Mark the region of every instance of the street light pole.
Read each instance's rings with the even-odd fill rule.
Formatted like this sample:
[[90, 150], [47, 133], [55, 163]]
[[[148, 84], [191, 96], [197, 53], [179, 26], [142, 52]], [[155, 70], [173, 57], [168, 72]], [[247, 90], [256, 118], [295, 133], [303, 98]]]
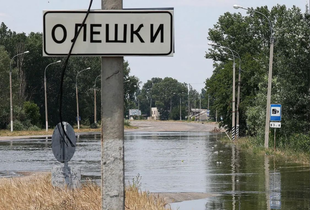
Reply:
[[62, 60], [58, 60], [58, 61], [51, 63], [47, 65], [44, 71], [44, 87], [45, 103], [45, 110], [46, 126], [46, 132], [48, 132], [48, 115], [47, 100], [47, 94], [46, 79], [46, 71], [49, 66], [54, 64], [62, 62], [60, 61]]
[[15, 57], [25, 54], [29, 53], [29, 51], [25, 51], [25, 52], [17, 54], [14, 56], [12, 58], [10, 62], [10, 70], [9, 75], [10, 91], [10, 118], [11, 124], [10, 122], [11, 128], [11, 132], [13, 132], [13, 104], [12, 89], [12, 61], [13, 61]]
[[239, 60], [239, 69], [238, 82], [238, 86], [237, 101], [237, 111], [236, 126], [236, 139], [240, 138], [239, 137], [239, 112], [240, 98], [240, 94], [241, 78], [241, 59], [240, 54], [233, 50], [232, 51], [238, 56]]
[[181, 95], [180, 97], [180, 122], [182, 120], [182, 116], [181, 105]]
[[269, 134], [270, 110], [271, 97], [272, 79], [272, 74], [273, 58], [274, 40], [272, 23], [271, 22], [267, 17], [267, 16], [260, 12], [253, 10], [249, 8], [244, 7], [237, 5], [232, 6], [236, 9], [243, 9], [248, 11], [257, 13], [261, 15], [267, 19], [269, 24], [271, 36], [270, 34], [270, 47], [269, 66], [268, 80], [267, 99], [266, 110], [265, 129], [265, 138], [264, 147], [267, 148], [268, 148], [269, 142]]
[[233, 57], [233, 85], [232, 90], [233, 88], [232, 93], [232, 140], [235, 140], [235, 58], [233, 50], [225, 46], [217, 45], [213, 43], [208, 43], [209, 45], [214, 46], [221, 47], [229, 50], [231, 53]]
[[78, 76], [81, 72], [91, 69], [90, 67], [87, 68], [82, 70], [77, 73], [76, 78], [76, 86], [75, 84], [76, 88], [76, 98], [77, 112], [77, 119], [78, 131], [80, 128], [79, 112], [79, 108], [78, 93], [78, 89], [77, 82]]
[[97, 123], [97, 117], [96, 114], [97, 116], [96, 109], [96, 84], [97, 78], [98, 78], [102, 75], [98, 75], [95, 79], [94, 88], [94, 123]]

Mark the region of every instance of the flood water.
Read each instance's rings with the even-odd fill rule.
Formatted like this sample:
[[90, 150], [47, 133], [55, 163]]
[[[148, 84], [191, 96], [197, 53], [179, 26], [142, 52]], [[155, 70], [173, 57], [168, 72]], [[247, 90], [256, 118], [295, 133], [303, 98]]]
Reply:
[[[126, 183], [139, 176], [141, 180], [141, 189], [153, 192], [197, 192], [210, 193], [215, 196], [204, 199], [175, 203], [171, 205], [174, 210], [200, 210], [219, 209], [224, 210], [247, 209], [287, 209], [310, 210], [310, 166], [289, 162], [284, 158], [276, 160], [272, 157], [249, 154], [237, 149], [233, 146], [223, 145], [218, 140], [223, 136], [217, 134], [202, 132], [125, 132], [125, 169]], [[51, 151], [51, 138], [36, 139], [0, 142], [0, 177], [18, 176], [19, 172], [30, 171], [50, 171], [53, 166], [62, 164], [57, 162]], [[100, 161], [101, 155], [100, 134], [78, 136], [76, 151], [68, 166], [80, 167], [83, 179], [90, 178], [100, 180]]]

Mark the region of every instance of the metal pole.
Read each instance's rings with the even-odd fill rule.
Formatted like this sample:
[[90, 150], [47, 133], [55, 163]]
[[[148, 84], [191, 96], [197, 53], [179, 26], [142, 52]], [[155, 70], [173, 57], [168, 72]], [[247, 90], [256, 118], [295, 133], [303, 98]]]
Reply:
[[12, 88], [12, 62], [14, 59], [14, 58], [23, 54], [29, 53], [29, 51], [25, 51], [25, 52], [17, 54], [14, 56], [12, 58], [10, 62], [10, 70], [9, 75], [10, 91], [10, 122], [11, 132], [13, 132], [13, 103]]
[[51, 63], [47, 65], [44, 71], [44, 88], [45, 104], [45, 111], [46, 127], [46, 132], [48, 132], [48, 112], [47, 97], [47, 93], [46, 78], [46, 72], [48, 67], [53, 64], [60, 63], [61, 61], [62, 60], [58, 60], [58, 61]]
[[80, 128], [80, 122], [79, 117], [80, 119], [79, 110], [79, 105], [78, 92], [78, 88], [77, 83], [78, 79], [78, 75], [82, 72], [90, 69], [90, 67], [87, 68], [82, 70], [77, 73], [76, 78], [76, 99], [77, 115], [77, 119], [78, 131]]
[[[102, 201], [102, 210], [125, 210], [125, 187], [124, 176], [125, 178], [124, 169], [124, 102], [123, 95], [124, 97], [123, 85], [123, 57], [102, 57], [101, 62], [101, 98], [106, 100], [101, 100], [101, 108], [102, 112], [101, 117], [102, 122], [101, 137], [101, 179]], [[102, 9], [106, 10], [117, 9], [122, 9], [123, 5], [122, 0], [102, 0]]]

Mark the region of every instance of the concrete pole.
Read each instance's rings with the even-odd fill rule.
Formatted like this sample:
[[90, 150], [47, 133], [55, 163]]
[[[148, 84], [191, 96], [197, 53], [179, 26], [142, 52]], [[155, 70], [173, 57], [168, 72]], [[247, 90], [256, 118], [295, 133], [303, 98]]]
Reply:
[[94, 87], [94, 123], [97, 123], [97, 119], [96, 114], [97, 116], [96, 111], [96, 90]]
[[181, 106], [181, 96], [180, 98], [180, 122], [182, 119], [181, 115], [182, 117]]
[[265, 138], [264, 147], [267, 148], [268, 148], [269, 142], [269, 132], [270, 112], [271, 94], [272, 78], [272, 74], [273, 56], [274, 43], [274, 39], [275, 38], [271, 37], [270, 50], [269, 68], [268, 83], [267, 98], [266, 113], [265, 130]]
[[77, 73], [76, 78], [76, 99], [77, 115], [77, 119], [78, 131], [80, 128], [80, 122], [79, 117], [80, 119], [79, 112], [79, 107], [78, 92], [78, 87], [77, 83], [79, 74], [87, 70], [92, 69], [89, 67], [87, 68], [82, 70]]
[[234, 58], [233, 67], [233, 85], [232, 89], [233, 87], [232, 93], [233, 91], [232, 95], [233, 93], [232, 100], [232, 140], [235, 140], [235, 60]]
[[[102, 57], [101, 62], [101, 108], [102, 112], [101, 117], [102, 122], [101, 137], [101, 176], [102, 210], [125, 210], [125, 199], [124, 166], [124, 121], [123, 78], [123, 57]], [[118, 9], [122, 9], [123, 5], [122, 0], [102, 0], [102, 9], [107, 10]]]
[[237, 102], [237, 112], [236, 127], [236, 139], [240, 138], [239, 137], [239, 112], [240, 98], [240, 94], [241, 78], [241, 73], [240, 60], [239, 62], [239, 68], [238, 83], [238, 87]]
[[201, 109], [201, 93], [200, 96], [200, 109], [199, 114], [200, 112], [199, 116], [199, 120], [201, 123], [201, 112], [202, 114]]
[[28, 53], [29, 53], [29, 51], [25, 51], [25, 52], [17, 54], [18, 55], [13, 56], [10, 62], [10, 70], [9, 74], [10, 96], [10, 115], [11, 127], [10, 125], [11, 129], [11, 132], [13, 132], [13, 102], [12, 87], [12, 63], [15, 57]]
[[9, 77], [10, 87], [10, 115], [11, 125], [10, 123], [11, 127], [11, 132], [13, 132], [13, 109], [12, 94], [12, 70], [10, 69]]
[[80, 129], [80, 125], [79, 114], [79, 106], [78, 93], [77, 82], [76, 85], [76, 101], [77, 115], [77, 119], [78, 131]]
[[189, 119], [190, 113], [190, 84], [188, 84], [188, 120], [190, 120], [192, 119]]
[[44, 88], [45, 104], [45, 111], [46, 127], [46, 132], [48, 132], [48, 113], [47, 98], [47, 93], [46, 78], [46, 74], [47, 68], [51, 65], [58, 63], [62, 62], [60, 61], [62, 60], [58, 60], [58, 61], [51, 63], [47, 65], [44, 71]]

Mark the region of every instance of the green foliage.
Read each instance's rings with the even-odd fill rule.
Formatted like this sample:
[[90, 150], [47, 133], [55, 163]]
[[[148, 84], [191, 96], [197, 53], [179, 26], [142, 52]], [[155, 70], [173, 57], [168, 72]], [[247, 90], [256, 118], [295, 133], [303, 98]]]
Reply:
[[24, 102], [23, 108], [27, 119], [31, 121], [29, 122], [33, 125], [39, 126], [40, 124], [40, 116], [39, 107], [34, 103], [29, 101], [25, 101], [27, 102]]
[[40, 131], [41, 129], [35, 125], [31, 126], [27, 129], [30, 131]]
[[277, 147], [282, 148], [290, 148], [292, 149], [296, 152], [305, 152], [310, 153], [310, 139], [309, 135], [293, 133], [288, 138], [282, 137], [276, 140]]
[[95, 129], [99, 128], [99, 124], [97, 123], [92, 123], [90, 126], [91, 129]]
[[[210, 59], [214, 59], [214, 71], [212, 77], [206, 80], [206, 96], [210, 96], [210, 105], [211, 113], [218, 112], [218, 116], [224, 116], [221, 125], [231, 129], [231, 123], [232, 113], [231, 102], [237, 99], [232, 99], [232, 54], [225, 46], [239, 53], [241, 60], [241, 100], [239, 108], [240, 120], [240, 130], [241, 134], [247, 134], [255, 137], [260, 144], [263, 140], [265, 125], [266, 107], [267, 77], [269, 66], [270, 29], [268, 20], [260, 13], [264, 14], [272, 23], [275, 39], [273, 66], [272, 91], [271, 103], [277, 104], [282, 104], [282, 127], [277, 134], [277, 138], [283, 139], [279, 143], [298, 149], [307, 148], [307, 139], [302, 137], [298, 144], [294, 135], [295, 132], [305, 136], [309, 135], [310, 129], [310, 73], [309, 69], [310, 63], [309, 57], [310, 27], [310, 16], [307, 14], [302, 14], [300, 9], [295, 6], [289, 9], [285, 6], [277, 5], [269, 11], [267, 7], [253, 8], [249, 10], [248, 15], [244, 16], [240, 13], [226, 13], [219, 17], [218, 21], [213, 28], [209, 30], [209, 40], [222, 47], [211, 47], [205, 56]], [[235, 57], [237, 67], [239, 63], [239, 58]], [[236, 74], [238, 75], [238, 71], [236, 68]], [[238, 84], [236, 81], [236, 88]]]
[[130, 126], [130, 121], [126, 119], [124, 119], [124, 125], [126, 126]]
[[[18, 120], [14, 120], [16, 121], [13, 121], [13, 129], [16, 131], [20, 131], [25, 130], [25, 128], [23, 124], [23, 123]], [[11, 125], [11, 124], [12, 123], [8, 124], [7, 129], [10, 129]]]

